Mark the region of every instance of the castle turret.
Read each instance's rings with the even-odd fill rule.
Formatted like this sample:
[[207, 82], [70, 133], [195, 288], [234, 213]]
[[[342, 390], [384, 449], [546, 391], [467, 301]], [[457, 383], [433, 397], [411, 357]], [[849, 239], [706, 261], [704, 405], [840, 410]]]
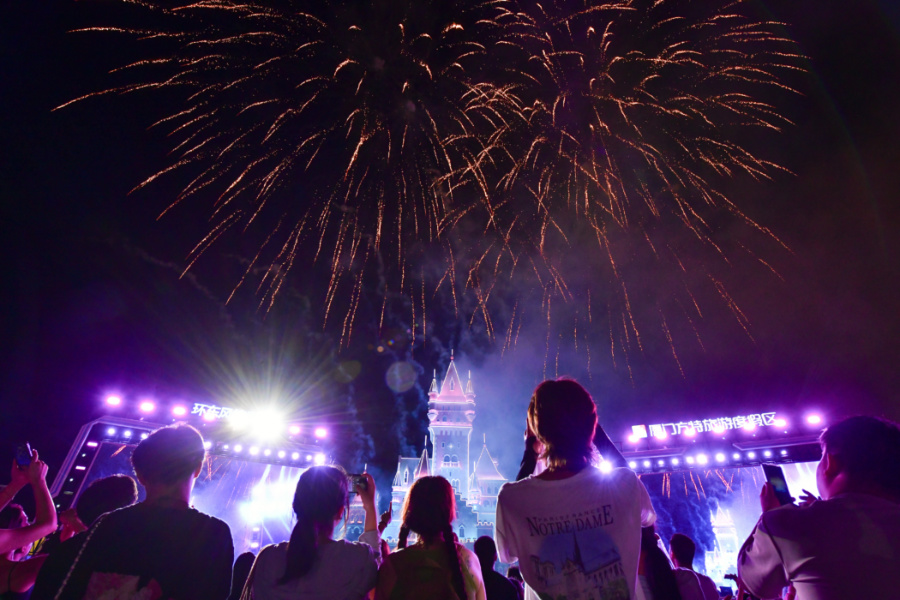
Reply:
[[450, 481], [456, 491], [465, 499], [469, 497], [469, 472], [468, 467], [470, 463], [469, 446], [475, 414], [475, 396], [470, 378], [464, 388], [451, 355], [451, 361], [443, 381], [439, 386], [435, 377], [430, 388], [428, 405], [429, 431], [433, 448], [433, 473], [444, 477]]

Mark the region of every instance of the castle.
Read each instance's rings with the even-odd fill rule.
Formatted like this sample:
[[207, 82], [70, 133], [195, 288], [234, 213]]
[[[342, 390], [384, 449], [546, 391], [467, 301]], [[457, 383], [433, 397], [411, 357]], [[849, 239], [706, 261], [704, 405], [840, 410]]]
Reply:
[[417, 478], [426, 475], [439, 475], [449, 480], [456, 493], [457, 517], [454, 528], [460, 542], [471, 541], [482, 535], [494, 536], [497, 497], [501, 486], [507, 481], [499, 471], [487, 448], [485, 440], [478, 456], [473, 460], [470, 448], [475, 410], [475, 397], [470, 372], [467, 383], [463, 387], [452, 356], [446, 375], [440, 385], [435, 374], [428, 393], [429, 440], [432, 450], [430, 458], [427, 444], [420, 457], [399, 457], [397, 470], [393, 482], [391, 496], [393, 520], [382, 536], [392, 543], [397, 539], [400, 523], [402, 506], [406, 493]]

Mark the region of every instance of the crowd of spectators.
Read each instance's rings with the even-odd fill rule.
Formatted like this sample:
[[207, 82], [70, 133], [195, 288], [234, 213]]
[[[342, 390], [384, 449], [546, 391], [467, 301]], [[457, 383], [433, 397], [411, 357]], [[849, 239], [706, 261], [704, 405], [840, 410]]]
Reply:
[[[291, 504], [297, 520], [287, 540], [235, 558], [229, 525], [191, 507], [191, 494], [206, 457], [201, 433], [186, 424], [161, 427], [139, 443], [130, 458], [137, 481], [122, 474], [97, 480], [81, 493], [73, 509], [57, 514], [46, 482], [47, 466], [33, 450], [27, 464], [13, 461], [10, 483], [0, 493], [0, 600], [102, 600], [111, 599], [170, 600], [413, 600], [537, 600], [569, 598], [605, 598], [649, 600], [714, 600], [721, 597], [712, 579], [694, 570], [695, 542], [681, 532], [672, 535], [667, 546], [655, 531], [656, 512], [641, 481], [598, 425], [597, 406], [587, 391], [575, 381], [562, 379], [540, 383], [531, 398], [526, 417], [525, 451], [517, 481], [503, 485], [498, 498], [495, 537], [481, 536], [470, 551], [452, 533], [456, 512], [453, 487], [443, 476], [423, 476], [414, 481], [403, 502], [398, 546], [392, 551], [380, 536], [393, 516], [389, 511], [377, 518], [375, 481], [370, 475], [350, 476], [338, 466], [314, 466], [302, 472]], [[734, 599], [834, 600], [900, 598], [900, 429], [892, 422], [862, 415], [836, 423], [821, 433], [822, 458], [817, 467], [818, 498], [808, 493], [797, 503], [781, 503], [767, 482], [760, 492], [761, 517], [739, 552]], [[365, 512], [364, 529], [358, 541], [342, 539], [352, 493], [358, 494]], [[33, 522], [13, 500], [23, 487], [31, 486], [36, 506]], [[494, 570], [498, 559], [512, 565], [506, 576]], [[138, 503], [138, 482], [145, 498]], [[614, 466], [600, 470], [601, 460]]]

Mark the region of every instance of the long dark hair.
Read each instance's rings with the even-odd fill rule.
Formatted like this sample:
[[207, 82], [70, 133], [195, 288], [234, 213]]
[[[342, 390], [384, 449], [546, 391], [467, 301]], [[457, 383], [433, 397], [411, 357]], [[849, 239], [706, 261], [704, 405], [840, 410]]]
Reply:
[[402, 510], [402, 523], [399, 534], [398, 548], [406, 548], [408, 533], [412, 531], [419, 535], [425, 542], [430, 542], [440, 534], [443, 538], [451, 568], [451, 582], [456, 593], [460, 600], [466, 600], [465, 587], [452, 529], [452, 523], [456, 515], [456, 509], [453, 489], [448, 480], [440, 476], [425, 476], [416, 480], [407, 493]]
[[346, 509], [348, 504], [348, 482], [346, 473], [342, 469], [332, 466], [313, 466], [303, 473], [298, 481], [292, 505], [298, 521], [292, 531], [287, 551], [285, 572], [277, 583], [282, 584], [304, 577], [311, 569], [317, 557], [318, 543], [318, 532], [321, 528], [332, 525], [342, 508]]
[[568, 379], [542, 381], [535, 390], [528, 408], [528, 421], [530, 429], [544, 446], [543, 458], [547, 459], [549, 468], [565, 467], [577, 472], [590, 464], [594, 454], [594, 437], [597, 420], [596, 407], [589, 393], [576, 381]]
[[641, 537], [641, 551], [644, 563], [644, 574], [651, 592], [652, 600], [682, 600], [675, 575], [665, 554], [658, 545], [654, 526], [642, 528]]

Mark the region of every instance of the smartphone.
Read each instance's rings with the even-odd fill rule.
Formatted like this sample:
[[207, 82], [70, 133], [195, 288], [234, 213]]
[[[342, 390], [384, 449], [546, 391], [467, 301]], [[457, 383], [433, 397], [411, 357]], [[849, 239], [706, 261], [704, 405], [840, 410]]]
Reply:
[[364, 475], [360, 474], [349, 474], [348, 477], [350, 484], [352, 493], [357, 493], [360, 491], [367, 491], [367, 479]]
[[15, 459], [18, 466], [24, 468], [30, 466], [32, 459], [32, 451], [29, 443], [26, 442], [23, 444], [16, 446]]
[[767, 480], [773, 488], [777, 499], [781, 505], [789, 504], [793, 502], [793, 498], [788, 490], [788, 486], [781, 467], [773, 464], [761, 464]]

